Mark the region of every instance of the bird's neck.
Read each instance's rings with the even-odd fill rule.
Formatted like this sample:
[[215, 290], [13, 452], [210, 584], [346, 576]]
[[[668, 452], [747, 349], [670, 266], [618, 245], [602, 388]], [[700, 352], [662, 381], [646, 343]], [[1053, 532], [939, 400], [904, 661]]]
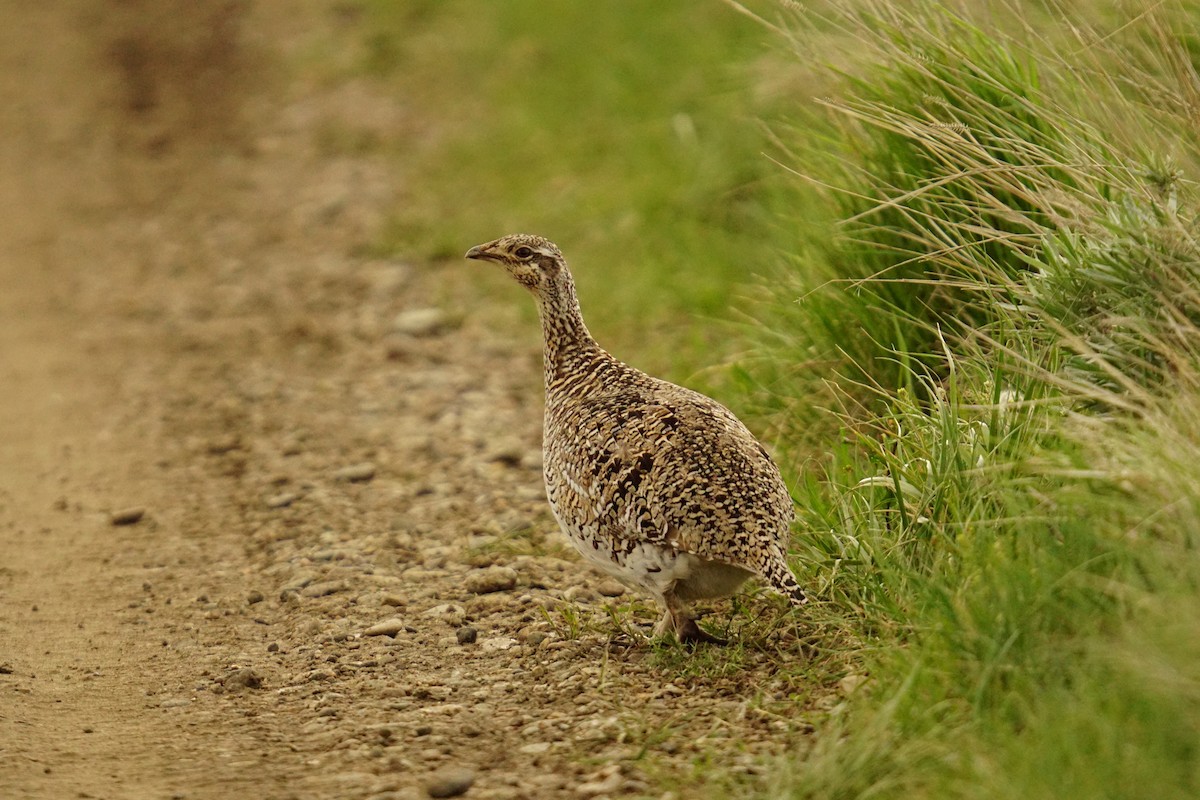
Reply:
[[612, 359], [596, 342], [588, 330], [584, 321], [573, 282], [568, 273], [564, 273], [556, 283], [537, 297], [544, 342], [544, 371], [548, 400], [553, 400], [556, 395], [586, 392], [588, 386], [596, 376], [597, 363]]

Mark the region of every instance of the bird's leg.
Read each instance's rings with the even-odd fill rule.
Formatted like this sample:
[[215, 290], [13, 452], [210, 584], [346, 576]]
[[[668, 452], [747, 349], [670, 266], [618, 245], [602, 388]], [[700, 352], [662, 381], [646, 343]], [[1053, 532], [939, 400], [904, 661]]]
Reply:
[[655, 626], [652, 633], [652, 638], [656, 639], [661, 638], [674, 631], [675, 627], [674, 618], [670, 610], [665, 608], [665, 602], [663, 602], [664, 608], [664, 613]]
[[694, 616], [689, 613], [672, 591], [668, 591], [663, 597], [663, 604], [666, 608], [667, 612], [663, 619], [656, 628], [656, 635], [662, 635], [658, 630], [665, 627], [669, 630], [673, 630], [680, 642], [686, 644], [693, 644], [701, 642], [722, 646], [727, 645], [728, 641], [712, 635], [700, 628], [696, 621]]

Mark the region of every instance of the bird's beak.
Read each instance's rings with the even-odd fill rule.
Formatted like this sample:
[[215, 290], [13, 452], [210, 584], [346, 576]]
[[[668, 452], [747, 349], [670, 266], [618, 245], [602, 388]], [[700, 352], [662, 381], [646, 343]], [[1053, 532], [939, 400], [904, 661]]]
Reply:
[[467, 259], [486, 260], [495, 260], [494, 254], [487, 250], [487, 245], [477, 245], [468, 250], [465, 256]]

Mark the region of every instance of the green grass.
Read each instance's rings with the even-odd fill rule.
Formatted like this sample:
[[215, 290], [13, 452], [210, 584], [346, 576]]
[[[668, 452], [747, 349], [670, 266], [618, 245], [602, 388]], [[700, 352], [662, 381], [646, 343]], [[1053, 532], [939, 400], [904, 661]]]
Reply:
[[[801, 618], [763, 616], [759, 600], [736, 606], [730, 622], [739, 642], [727, 651], [655, 650], [652, 664], [669, 677], [728, 676], [785, 639], [799, 656], [774, 666], [794, 696], [794, 717], [815, 722], [811, 745], [770, 765], [772, 797], [1182, 798], [1200, 796], [1200, 368], [1200, 83], [1200, 15], [1187, 3], [1058, 2], [789, 4], [754, 3], [766, 26], [720, 2], [581, 4], [428, 2], [399, 4], [361, 0], [340, 67], [396, 91], [424, 122], [394, 155], [408, 171], [407, 189], [376, 249], [414, 259], [457, 259], [467, 246], [515, 229], [542, 232], [562, 244], [577, 271], [585, 310], [600, 338], [629, 361], [678, 378], [735, 355], [734, 368], [701, 376], [776, 446], [801, 513], [794, 555], [814, 598]], [[547, 618], [565, 635], [647, 621], [642, 608], [615, 608], [597, 624], [567, 604]], [[751, 790], [701, 764], [695, 780], [723, 798]], [[847, 675], [868, 680], [831, 710], [814, 700]], [[325, 147], [383, 147], [350, 132], [330, 131]], [[511, 290], [499, 276], [480, 279], [483, 292]]]
[[[1193, 652], [1198, 598], [1197, 435], [1184, 425], [1200, 396], [1200, 243], [1197, 239], [1195, 88], [1187, 42], [1196, 21], [1185, 7], [1166, 6], [1130, 25], [1099, 29], [1047, 25], [1032, 8], [1005, 28], [988, 28], [931, 3], [910, 11], [874, 4], [838, 18], [859, 39], [862, 56], [828, 110], [843, 149], [794, 166], [831, 192], [843, 218], [840, 236], [798, 255], [760, 335], [764, 350], [746, 381], [788, 399], [762, 402], [792, 439], [797, 462], [837, 426], [845, 443], [811, 466], [798, 497], [805, 516], [800, 552], [842, 635], [871, 679], [846, 714], [829, 720], [811, 752], [782, 772], [777, 797], [1190, 797], [1200, 791], [1200, 674]], [[821, 398], [836, 412], [814, 427], [817, 413], [795, 406], [795, 397]], [[790, 372], [793, 363], [823, 363], [815, 375]], [[803, 130], [790, 150], [806, 152]]]
[[405, 195], [377, 246], [383, 252], [435, 261], [459, 260], [468, 246], [511, 232], [542, 233], [558, 242], [573, 265], [588, 321], [605, 344], [642, 364], [671, 371], [680, 367], [676, 351], [721, 350], [722, 336], [704, 318], [728, 313], [731, 291], [771, 268], [779, 242], [768, 233], [779, 194], [790, 191], [780, 172], [762, 154], [767, 136], [755, 122], [775, 100], [767, 89], [748, 103], [755, 65], [769, 56], [768, 35], [757, 24], [720, 3], [622, 1], [602, 6], [517, 0], [503, 3], [457, 2], [418, 3], [366, 2], [357, 67], [404, 94], [419, 115], [426, 108], [438, 116], [430, 131], [403, 160], [410, 168]]

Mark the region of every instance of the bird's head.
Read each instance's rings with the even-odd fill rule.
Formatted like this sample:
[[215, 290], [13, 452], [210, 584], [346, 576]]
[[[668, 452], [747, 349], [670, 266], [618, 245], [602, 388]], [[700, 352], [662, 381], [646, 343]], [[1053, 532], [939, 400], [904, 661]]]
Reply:
[[493, 261], [499, 264], [520, 283], [535, 293], [544, 293], [560, 282], [568, 272], [561, 252], [555, 244], [540, 236], [525, 234], [513, 234], [471, 248], [465, 255], [470, 259]]

